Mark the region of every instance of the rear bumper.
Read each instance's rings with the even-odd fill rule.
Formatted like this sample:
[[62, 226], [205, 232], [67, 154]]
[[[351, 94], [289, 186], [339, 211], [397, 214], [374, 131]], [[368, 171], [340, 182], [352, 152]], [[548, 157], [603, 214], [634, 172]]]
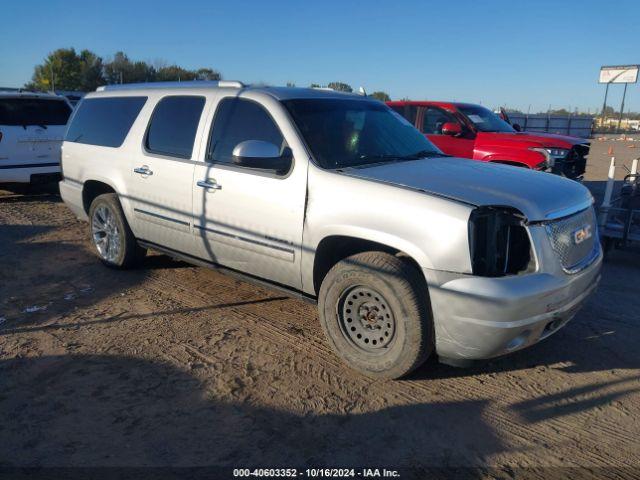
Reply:
[[516, 351], [534, 344], [554, 333], [572, 319], [599, 283], [602, 258], [601, 254], [589, 267], [577, 274], [558, 276], [545, 273], [537, 273], [518, 277], [486, 278], [463, 276], [447, 281], [440, 285], [429, 285], [429, 292], [433, 311], [437, 354], [446, 358], [471, 360], [492, 358]]
[[0, 164], [0, 183], [30, 183], [32, 175], [55, 174], [61, 172], [60, 163], [58, 162], [48, 162], [46, 163], [38, 164], [4, 165]]
[[87, 220], [88, 217], [84, 209], [84, 205], [82, 193], [82, 184], [67, 180], [62, 180], [59, 185], [60, 194], [64, 202], [80, 220]]

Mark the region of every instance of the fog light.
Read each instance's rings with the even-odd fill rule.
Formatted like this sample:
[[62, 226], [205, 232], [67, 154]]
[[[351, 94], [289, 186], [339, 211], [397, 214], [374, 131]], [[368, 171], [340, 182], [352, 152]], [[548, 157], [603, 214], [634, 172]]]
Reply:
[[513, 339], [507, 344], [506, 349], [510, 351], [518, 348], [524, 345], [529, 336], [531, 332], [527, 330], [527, 331], [523, 332], [519, 335]]

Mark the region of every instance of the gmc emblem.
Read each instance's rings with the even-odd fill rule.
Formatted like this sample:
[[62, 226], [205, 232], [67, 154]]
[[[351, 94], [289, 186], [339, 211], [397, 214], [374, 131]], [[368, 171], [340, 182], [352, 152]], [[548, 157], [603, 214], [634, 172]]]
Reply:
[[592, 237], [591, 225], [587, 224], [573, 232], [573, 239], [575, 244], [577, 245], [588, 239]]

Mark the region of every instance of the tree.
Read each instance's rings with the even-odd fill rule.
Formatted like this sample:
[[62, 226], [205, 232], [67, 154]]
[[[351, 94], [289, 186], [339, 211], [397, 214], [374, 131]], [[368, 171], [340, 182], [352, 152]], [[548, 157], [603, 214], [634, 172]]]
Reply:
[[155, 78], [152, 80], [159, 81], [188, 81], [196, 79], [196, 74], [194, 71], [190, 71], [176, 65], [172, 65], [163, 68], [155, 72]]
[[217, 71], [210, 68], [201, 68], [196, 71], [196, 80], [206, 80], [210, 81], [217, 80], [221, 80], [221, 74]]
[[103, 75], [103, 63], [102, 58], [90, 51], [85, 49], [80, 52], [80, 81], [79, 86], [74, 90], [85, 91], [92, 91], [105, 83]]
[[44, 91], [57, 90], [76, 90], [80, 88], [81, 80], [81, 71], [80, 58], [73, 48], [61, 48], [49, 54], [46, 58], [43, 64], [35, 66], [31, 82], [25, 85], [26, 88]]
[[155, 69], [150, 65], [145, 62], [141, 61], [132, 62], [124, 52], [118, 51], [111, 60], [104, 65], [104, 76], [106, 83], [110, 84], [123, 83], [130, 83], [154, 81], [155, 77]]
[[74, 48], [62, 48], [50, 53], [42, 64], [35, 66], [32, 81], [24, 86], [29, 89], [47, 91], [52, 90], [55, 86], [55, 90], [92, 91], [101, 85], [108, 84], [161, 81], [216, 80], [221, 80], [221, 73], [211, 68], [201, 68], [194, 70], [185, 69], [176, 65], [170, 65], [166, 62], [161, 60], [155, 60], [153, 64], [142, 61], [133, 61], [122, 51], [117, 52], [109, 61], [104, 62], [102, 58], [86, 49], [77, 54]]
[[341, 82], [330, 82], [327, 86], [332, 89], [338, 91], [349, 92], [349, 93], [353, 92], [353, 91], [352, 87], [348, 84]]
[[369, 96], [371, 97], [381, 101], [382, 102], [386, 102], [391, 100], [390, 96], [385, 92], [383, 91], [375, 91]]
[[321, 85], [316, 83], [311, 83], [309, 87], [310, 88], [321, 88]]

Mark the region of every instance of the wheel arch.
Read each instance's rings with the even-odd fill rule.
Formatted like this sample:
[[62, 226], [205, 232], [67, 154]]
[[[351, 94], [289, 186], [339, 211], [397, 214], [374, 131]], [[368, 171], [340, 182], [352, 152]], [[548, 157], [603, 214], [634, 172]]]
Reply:
[[[389, 242], [381, 242], [369, 239], [365, 237], [340, 234], [326, 235], [318, 244], [315, 250], [313, 265], [313, 291], [317, 296], [322, 282], [331, 268], [339, 262], [353, 255], [369, 251], [381, 251], [402, 258], [416, 269], [423, 280], [425, 289], [427, 285], [421, 265], [420, 261], [406, 249], [400, 247]], [[424, 258], [420, 260], [424, 263]]]
[[102, 180], [90, 179], [92, 180], [87, 180], [83, 183], [82, 196], [83, 210], [88, 214], [92, 201], [98, 196], [107, 193], [117, 193], [116, 189], [110, 184]]

